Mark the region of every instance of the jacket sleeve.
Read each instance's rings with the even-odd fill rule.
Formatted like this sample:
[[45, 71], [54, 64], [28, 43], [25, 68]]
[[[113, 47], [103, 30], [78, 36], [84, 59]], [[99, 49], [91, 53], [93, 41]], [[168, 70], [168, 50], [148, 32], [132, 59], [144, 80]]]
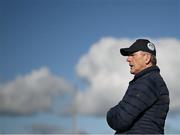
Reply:
[[140, 114], [142, 113], [155, 102], [157, 98], [157, 94], [156, 90], [153, 85], [147, 82], [144, 82], [140, 84], [136, 84], [135, 87], [129, 87], [126, 93], [121, 101], [117, 105], [110, 109], [107, 113], [107, 117], [106, 117], [108, 125], [113, 129], [117, 131], [124, 132], [128, 130], [133, 124]]

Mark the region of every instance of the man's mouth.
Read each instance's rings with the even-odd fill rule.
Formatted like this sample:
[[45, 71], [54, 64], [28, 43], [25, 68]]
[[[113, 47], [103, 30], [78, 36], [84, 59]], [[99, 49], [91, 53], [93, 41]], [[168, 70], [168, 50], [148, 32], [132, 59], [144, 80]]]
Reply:
[[130, 64], [129, 65], [131, 68], [135, 65]]

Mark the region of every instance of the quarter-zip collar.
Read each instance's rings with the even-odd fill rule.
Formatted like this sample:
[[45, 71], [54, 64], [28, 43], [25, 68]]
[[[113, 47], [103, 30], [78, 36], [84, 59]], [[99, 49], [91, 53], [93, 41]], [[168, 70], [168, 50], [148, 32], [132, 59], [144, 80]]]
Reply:
[[158, 72], [159, 74], [160, 70], [158, 66], [152, 66], [150, 67], [149, 67], [143, 70], [134, 76], [134, 79], [131, 81], [134, 81], [143, 76], [151, 72]]

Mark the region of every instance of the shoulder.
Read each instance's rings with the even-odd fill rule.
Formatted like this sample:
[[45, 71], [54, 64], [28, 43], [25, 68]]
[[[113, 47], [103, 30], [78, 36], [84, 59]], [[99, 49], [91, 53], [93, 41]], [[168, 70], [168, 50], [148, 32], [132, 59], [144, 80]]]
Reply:
[[151, 94], [157, 97], [158, 97], [160, 93], [159, 84], [162, 84], [163, 82], [163, 81], [159, 73], [155, 72], [151, 72], [153, 73], [149, 73], [140, 78], [136, 80], [132, 86], [133, 89], [138, 89], [138, 91], [142, 91], [142, 92], [147, 94]]
[[140, 85], [150, 85], [155, 87], [158, 83], [160, 83], [164, 82], [160, 74], [158, 73], [160, 72], [151, 72], [147, 74], [137, 80], [136, 83]]

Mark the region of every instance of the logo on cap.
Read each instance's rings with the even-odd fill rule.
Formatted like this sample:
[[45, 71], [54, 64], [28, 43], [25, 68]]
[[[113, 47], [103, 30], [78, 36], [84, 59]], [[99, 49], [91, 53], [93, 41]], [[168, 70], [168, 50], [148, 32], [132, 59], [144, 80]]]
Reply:
[[147, 44], [147, 47], [152, 51], [156, 50], [155, 49], [155, 48], [154, 44], [150, 42], [150, 43]]

